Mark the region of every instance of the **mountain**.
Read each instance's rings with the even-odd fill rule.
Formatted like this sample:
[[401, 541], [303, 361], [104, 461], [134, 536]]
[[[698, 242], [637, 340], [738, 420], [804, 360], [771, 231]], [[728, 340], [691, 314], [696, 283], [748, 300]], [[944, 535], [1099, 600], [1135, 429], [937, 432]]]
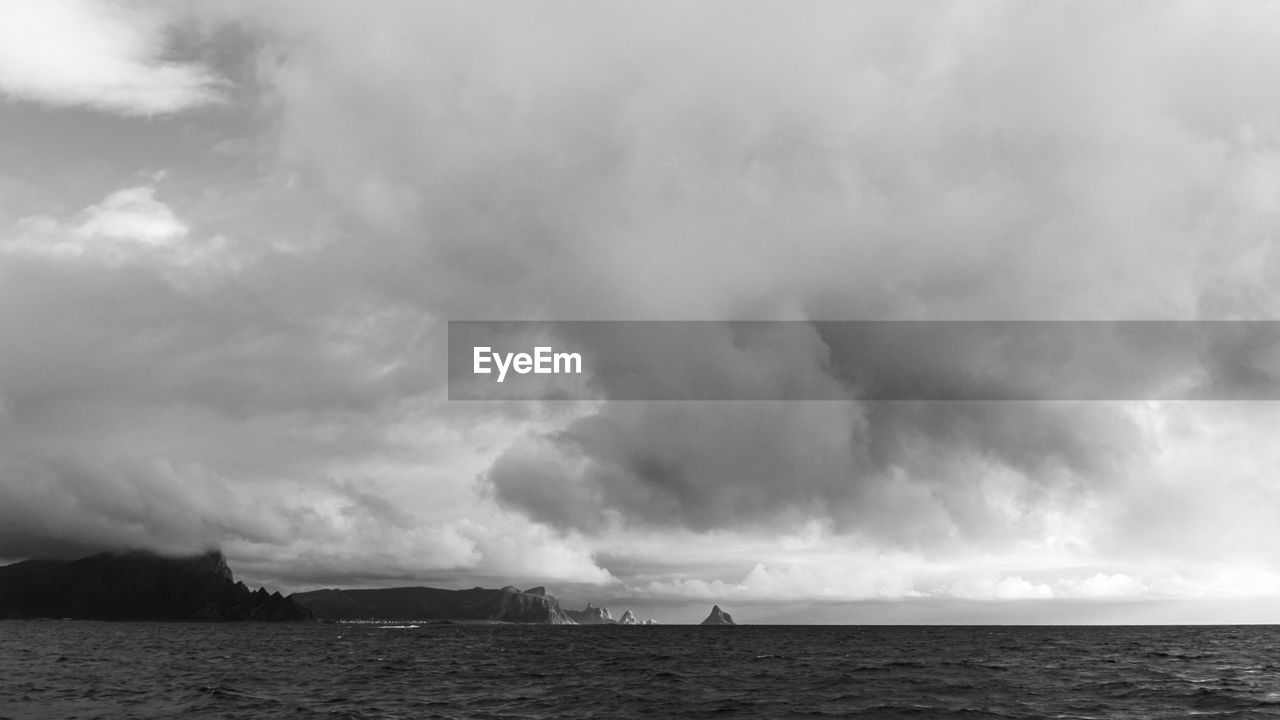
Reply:
[[313, 619], [309, 611], [278, 593], [269, 593], [263, 588], [251, 592], [244, 584], [235, 580], [221, 552], [213, 551], [191, 557], [166, 557], [143, 551], [103, 553], [71, 561], [29, 560], [0, 567], [0, 618], [65, 618], [111, 620], [235, 620], [290, 621]]
[[577, 624], [587, 625], [602, 624], [614, 624], [615, 621], [607, 608], [594, 606], [589, 602], [584, 610], [566, 610], [564, 611], [568, 618]]
[[706, 619], [699, 624], [704, 625], [736, 625], [730, 614], [725, 612], [717, 605], [715, 605]]
[[328, 589], [294, 594], [290, 597], [311, 611], [318, 619], [333, 620], [375, 619], [380, 620], [460, 620], [550, 624], [573, 624], [554, 597], [547, 595], [544, 588], [539, 587], [524, 591], [509, 586], [496, 590], [476, 587], [468, 590], [452, 590], [423, 587], [348, 590]]

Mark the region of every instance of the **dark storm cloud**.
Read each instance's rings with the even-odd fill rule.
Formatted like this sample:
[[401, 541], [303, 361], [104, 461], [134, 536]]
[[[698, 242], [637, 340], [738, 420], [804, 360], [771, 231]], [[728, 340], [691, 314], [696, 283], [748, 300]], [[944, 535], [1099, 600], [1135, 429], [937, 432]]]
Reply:
[[[1091, 404], [973, 403], [621, 403], [609, 406], [532, 447], [522, 445], [501, 457], [487, 475], [501, 501], [520, 507], [539, 520], [563, 527], [592, 529], [612, 513], [628, 522], [657, 527], [683, 526], [703, 530], [792, 524], [807, 517], [828, 520], [840, 529], [868, 531], [883, 540], [913, 546], [959, 541], [1000, 542], [1030, 528], [1011, 527], [996, 505], [1011, 501], [1034, 507], [1053, 498], [1055, 493], [1080, 493], [1121, 480], [1121, 470], [1141, 449], [1141, 435], [1130, 419], [1112, 406]], [[1012, 498], [992, 496], [983, 484], [997, 472], [1007, 472], [1019, 481]]]
[[[539, 5], [432, 2], [255, 4], [190, 2], [180, 10], [254, 35], [253, 79], [226, 96], [242, 103], [228, 149], [251, 147], [238, 177], [217, 188], [147, 180], [130, 215], [97, 198], [14, 213], [0, 240], [0, 431], [0, 502], [15, 546], [45, 538], [183, 546], [223, 540], [259, 575], [305, 578], [514, 575], [536, 567], [548, 576], [607, 583], [593, 552], [669, 558], [673, 582], [652, 592], [845, 593], [859, 597], [917, 589], [904, 568], [926, 556], [954, 560], [958, 577], [987, 557], [1039, 552], [1029, 564], [1066, 563], [1120, 547], [1149, 552], [1151, 572], [1181, 573], [1159, 548], [1188, 507], [1200, 511], [1186, 535], [1235, 539], [1214, 549], [1270, 546], [1268, 459], [1257, 436], [1268, 414], [1195, 421], [1163, 408], [1074, 405], [795, 404], [592, 404], [568, 407], [443, 402], [445, 319], [1246, 319], [1280, 316], [1275, 243], [1280, 100], [1266, 88], [1280, 48], [1270, 4], [812, 2], [799, 11], [766, 3], [713, 2], [685, 8], [576, 2]], [[794, 336], [716, 334], [705, 346], [652, 348], [651, 367], [670, 352], [690, 355], [665, 381], [675, 386], [719, 382], [764, 394], [792, 387], [833, 395], [846, 390], [827, 339], [811, 327]], [[1202, 362], [1206, 392], [1228, 387], [1245, 394], [1269, 380], [1269, 349], [1241, 344]], [[774, 565], [759, 568], [747, 557], [691, 580], [675, 567], [690, 543], [734, 540]], [[1037, 597], [1060, 587], [1030, 574], [946, 585], [989, 597]], [[912, 350], [950, 384], [947, 359]], [[1204, 478], [1232, 477], [1236, 493], [1222, 498]], [[125, 168], [116, 188], [138, 191], [140, 168]], [[918, 548], [915, 558], [876, 554], [887, 546]], [[1148, 587], [1110, 574], [1100, 586]], [[1229, 440], [1239, 452], [1193, 452]], [[794, 534], [792, 549], [774, 547], [780, 531]]]

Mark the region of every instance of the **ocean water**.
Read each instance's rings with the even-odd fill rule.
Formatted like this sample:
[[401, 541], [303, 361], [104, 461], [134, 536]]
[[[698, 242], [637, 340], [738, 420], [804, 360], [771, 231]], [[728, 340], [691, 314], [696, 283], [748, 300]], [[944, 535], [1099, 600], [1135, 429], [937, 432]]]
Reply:
[[1166, 627], [692, 627], [423, 625], [419, 626], [38, 622], [0, 621], [0, 718], [822, 718], [1093, 718], [1280, 717], [1280, 626]]

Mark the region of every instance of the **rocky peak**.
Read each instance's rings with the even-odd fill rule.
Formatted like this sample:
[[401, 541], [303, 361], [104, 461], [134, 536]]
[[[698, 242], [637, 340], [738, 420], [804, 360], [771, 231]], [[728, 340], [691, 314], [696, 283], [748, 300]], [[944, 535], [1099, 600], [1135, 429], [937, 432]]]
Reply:
[[706, 619], [700, 625], [736, 625], [731, 615], [725, 612], [717, 605], [715, 605]]
[[229, 581], [234, 581], [233, 575], [223, 554], [220, 550], [214, 549], [206, 552], [195, 560], [195, 564], [198, 574], [210, 574]]

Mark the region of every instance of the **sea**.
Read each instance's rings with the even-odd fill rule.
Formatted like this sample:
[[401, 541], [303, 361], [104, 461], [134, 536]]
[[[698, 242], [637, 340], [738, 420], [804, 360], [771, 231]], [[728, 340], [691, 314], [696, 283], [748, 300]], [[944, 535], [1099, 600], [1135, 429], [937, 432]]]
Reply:
[[1121, 627], [757, 626], [567, 626], [405, 624], [263, 624], [107, 623], [76, 621], [0, 621], [0, 718], [477, 718], [539, 720], [550, 718], [1259, 718], [1280, 717], [1280, 626]]

